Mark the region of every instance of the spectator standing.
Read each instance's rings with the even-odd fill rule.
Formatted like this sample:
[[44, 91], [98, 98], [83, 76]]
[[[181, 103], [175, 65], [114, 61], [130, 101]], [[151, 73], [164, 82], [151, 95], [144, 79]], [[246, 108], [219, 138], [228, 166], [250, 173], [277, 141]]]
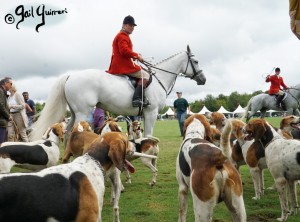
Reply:
[[174, 101], [174, 116], [177, 117], [179, 124], [179, 125], [181, 136], [184, 136], [183, 130], [184, 122], [187, 116], [187, 109], [189, 113], [190, 111], [189, 105], [186, 99], [182, 98], [182, 92], [176, 92], [178, 98]]
[[9, 94], [8, 101], [9, 108], [12, 116], [13, 121], [8, 124], [8, 136], [7, 140], [10, 141], [15, 141], [15, 136], [18, 132], [19, 133], [23, 142], [28, 142], [29, 140], [26, 131], [27, 126], [28, 128], [28, 118], [26, 114], [26, 104], [23, 97], [18, 93], [16, 88], [13, 84], [12, 86], [9, 90], [10, 96]]
[[6, 131], [8, 123], [8, 122], [12, 120], [12, 118], [9, 112], [9, 109], [7, 99], [7, 92], [12, 86], [12, 80], [10, 77], [6, 77], [0, 81], [0, 124], [0, 145], [4, 142], [6, 141]]
[[23, 92], [22, 94], [27, 105], [28, 103], [28, 106], [26, 106], [26, 114], [28, 118], [28, 127], [31, 127], [33, 122], [35, 121], [36, 107], [36, 105], [34, 101], [30, 99], [29, 98], [29, 93], [27, 92]]

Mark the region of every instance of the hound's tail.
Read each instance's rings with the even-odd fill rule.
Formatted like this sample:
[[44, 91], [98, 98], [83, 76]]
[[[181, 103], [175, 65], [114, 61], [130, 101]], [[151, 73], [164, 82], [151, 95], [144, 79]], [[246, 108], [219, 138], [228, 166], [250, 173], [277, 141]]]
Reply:
[[69, 77], [69, 75], [63, 75], [59, 77], [59, 78], [56, 82], [52, 87], [49, 93], [43, 109], [38, 119], [33, 125], [33, 129], [29, 136], [30, 137], [30, 141], [33, 141], [41, 139], [43, 135], [48, 128], [54, 124], [63, 120], [66, 112], [67, 105], [67, 101], [65, 95], [65, 90], [64, 92], [65, 84], [66, 82]]
[[231, 121], [232, 120], [228, 119], [223, 129], [221, 136], [220, 146], [223, 151], [223, 154], [229, 159], [231, 159], [232, 149], [231, 151], [230, 139], [232, 126], [231, 125]]
[[247, 118], [248, 112], [250, 107], [252, 103], [253, 97], [251, 98], [250, 99], [248, 102], [247, 106], [245, 108], [245, 112], [243, 116], [242, 116], [240, 120], [244, 120], [242, 119]]

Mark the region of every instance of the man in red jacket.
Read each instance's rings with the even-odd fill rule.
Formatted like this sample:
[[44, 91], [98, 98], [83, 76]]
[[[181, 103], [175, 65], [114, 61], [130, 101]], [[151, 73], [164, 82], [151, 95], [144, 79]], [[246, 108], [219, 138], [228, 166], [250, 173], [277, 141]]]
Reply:
[[147, 85], [150, 76], [149, 73], [144, 70], [138, 65], [134, 62], [135, 60], [144, 61], [141, 55], [133, 51], [133, 45], [129, 36], [134, 31], [134, 27], [136, 26], [134, 18], [129, 15], [124, 18], [122, 28], [121, 30], [115, 37], [112, 44], [112, 52], [111, 63], [108, 71], [107, 72], [111, 74], [120, 74], [127, 75], [133, 77], [138, 78], [137, 86], [134, 93], [133, 97], [132, 102], [133, 107], [147, 106], [149, 103], [147, 98], [143, 99], [143, 91]]
[[275, 75], [268, 75], [266, 78], [266, 82], [271, 82], [271, 85], [269, 90], [269, 94], [272, 95], [278, 95], [277, 98], [276, 106], [279, 107], [281, 107], [281, 103], [283, 99], [284, 95], [284, 93], [281, 89], [280, 87], [282, 86], [285, 89], [289, 88], [285, 85], [285, 84], [282, 77], [280, 75], [280, 68], [277, 67], [275, 70]]

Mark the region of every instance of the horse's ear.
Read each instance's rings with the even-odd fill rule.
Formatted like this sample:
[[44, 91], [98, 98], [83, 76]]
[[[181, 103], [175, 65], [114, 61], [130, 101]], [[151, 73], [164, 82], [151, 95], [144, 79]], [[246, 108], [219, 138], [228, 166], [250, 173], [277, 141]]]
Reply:
[[189, 45], [187, 45], [187, 51], [190, 55], [191, 53], [191, 51]]

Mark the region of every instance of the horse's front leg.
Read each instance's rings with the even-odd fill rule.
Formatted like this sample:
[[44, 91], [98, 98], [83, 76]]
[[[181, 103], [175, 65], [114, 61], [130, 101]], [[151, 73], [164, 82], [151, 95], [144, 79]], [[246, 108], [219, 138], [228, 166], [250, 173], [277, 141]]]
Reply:
[[149, 111], [144, 111], [144, 127], [145, 129], [144, 133], [144, 137], [152, 136], [153, 134], [153, 130], [158, 113], [158, 111], [156, 108], [155, 110]]

